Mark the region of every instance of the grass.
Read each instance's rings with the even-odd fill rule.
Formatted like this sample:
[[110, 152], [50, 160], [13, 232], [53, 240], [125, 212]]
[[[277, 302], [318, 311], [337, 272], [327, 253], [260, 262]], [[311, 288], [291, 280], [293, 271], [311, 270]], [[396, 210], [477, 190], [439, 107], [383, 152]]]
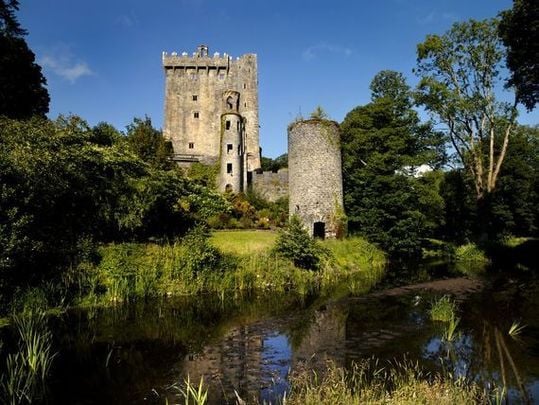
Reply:
[[41, 397], [52, 362], [56, 354], [52, 353], [52, 336], [47, 326], [46, 316], [43, 312], [13, 317], [13, 322], [19, 335], [18, 351], [8, 354], [6, 361], [6, 371], [1, 380], [2, 393], [4, 401], [11, 404], [30, 403]]
[[240, 230], [236, 231], [214, 231], [210, 239], [211, 243], [222, 252], [226, 254], [231, 254], [241, 256], [262, 253], [271, 249], [277, 237], [277, 233], [272, 231], [250, 230]]
[[[407, 404], [411, 405], [420, 404], [452, 405], [456, 404], [489, 403], [498, 390], [495, 386], [488, 391], [474, 381], [463, 378], [454, 378], [451, 374], [429, 373], [421, 369], [418, 364], [407, 361], [394, 361], [383, 364], [377, 359], [372, 358], [353, 363], [349, 369], [337, 366], [332, 362], [328, 362], [327, 368], [320, 373], [310, 369], [306, 365], [290, 374], [290, 390], [277, 403], [292, 405], [314, 405]], [[181, 389], [180, 393], [186, 404], [202, 404], [206, 399], [207, 391], [202, 380], [197, 388], [186, 379], [186, 389]], [[236, 393], [238, 403], [247, 404]]]
[[440, 298], [435, 300], [431, 305], [430, 314], [431, 320], [435, 321], [449, 322], [456, 317], [456, 304], [449, 296], [445, 295]]
[[277, 236], [273, 231], [216, 231], [208, 238], [203, 235], [195, 234], [174, 243], [161, 245], [128, 243], [107, 245], [100, 248], [101, 259], [97, 265], [85, 263], [81, 266], [75, 286], [79, 289], [79, 304], [87, 306], [113, 304], [150, 296], [193, 295], [201, 293], [216, 293], [221, 296], [257, 292], [293, 292], [303, 296], [312, 291], [331, 288], [339, 283], [348, 282], [349, 291], [358, 293], [365, 292], [381, 278], [386, 261], [385, 255], [377, 248], [360, 238], [353, 238], [340, 241], [324, 241], [323, 245], [331, 253], [324, 256], [319, 271], [310, 271], [296, 267], [292, 261], [282, 257], [272, 249]]
[[464, 245], [458, 246], [455, 250], [455, 258], [456, 262], [467, 263], [477, 263], [488, 264], [489, 260], [483, 251], [475, 243], [469, 243]]
[[476, 383], [460, 379], [454, 379], [449, 376], [427, 373], [421, 370], [418, 365], [408, 362], [393, 362], [382, 367], [377, 360], [369, 359], [353, 364], [350, 371], [330, 363], [324, 374], [320, 376], [310, 370], [305, 370], [292, 375], [291, 380], [292, 387], [291, 392], [286, 401], [288, 405], [341, 404], [458, 404], [484, 402], [485, 396], [483, 391]]
[[[184, 400], [184, 405], [204, 405], [207, 401], [208, 391], [204, 384], [203, 376], [201, 378], [198, 387], [191, 383], [189, 374], [184, 382], [185, 389], [176, 385], [174, 386], [180, 393]], [[168, 405], [168, 399], [167, 402]]]
[[520, 322], [516, 321], [514, 321], [510, 327], [508, 333], [511, 337], [515, 337], [520, 335], [523, 330], [526, 326], [525, 325], [521, 325]]
[[442, 333], [442, 340], [446, 342], [452, 342], [460, 335], [457, 329], [461, 319], [456, 316], [457, 308], [456, 304], [449, 296], [445, 295], [433, 301], [430, 311], [430, 316], [433, 321], [438, 321], [446, 323], [445, 327]]

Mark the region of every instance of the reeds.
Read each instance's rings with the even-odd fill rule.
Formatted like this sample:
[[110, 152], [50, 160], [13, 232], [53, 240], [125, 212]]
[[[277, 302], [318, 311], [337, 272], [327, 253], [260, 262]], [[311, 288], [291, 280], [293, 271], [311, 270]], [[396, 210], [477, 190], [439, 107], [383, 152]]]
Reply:
[[332, 363], [328, 363], [328, 368], [322, 375], [307, 369], [299, 372], [293, 373], [291, 377], [291, 390], [286, 399], [286, 404], [292, 405], [355, 404], [415, 404], [422, 403], [451, 404], [480, 403], [485, 402], [486, 394], [476, 382], [453, 378], [449, 375], [427, 373], [416, 364], [406, 360], [389, 362], [382, 365], [377, 359], [371, 358], [352, 365], [351, 369], [347, 370]]
[[452, 342], [459, 336], [458, 329], [457, 329], [461, 319], [456, 315], [457, 308], [456, 304], [449, 296], [445, 295], [437, 299], [431, 304], [430, 316], [433, 321], [445, 322], [445, 327], [442, 333], [442, 340], [446, 342]]
[[6, 365], [6, 372], [1, 381], [4, 400], [11, 404], [30, 403], [36, 398], [41, 397], [44, 392], [46, 379], [48, 375], [54, 358], [56, 354], [52, 352], [52, 336], [48, 328], [44, 311], [21, 316], [13, 315], [13, 322], [18, 333], [19, 337], [18, 351], [7, 356]]

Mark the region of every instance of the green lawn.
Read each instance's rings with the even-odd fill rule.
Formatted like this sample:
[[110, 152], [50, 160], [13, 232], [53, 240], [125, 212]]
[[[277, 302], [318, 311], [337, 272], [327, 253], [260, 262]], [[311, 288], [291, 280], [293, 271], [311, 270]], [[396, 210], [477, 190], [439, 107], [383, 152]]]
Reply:
[[210, 239], [213, 245], [223, 252], [238, 255], [248, 255], [254, 253], [260, 253], [271, 249], [277, 236], [277, 233], [273, 231], [251, 230], [240, 230], [236, 231], [214, 231]]

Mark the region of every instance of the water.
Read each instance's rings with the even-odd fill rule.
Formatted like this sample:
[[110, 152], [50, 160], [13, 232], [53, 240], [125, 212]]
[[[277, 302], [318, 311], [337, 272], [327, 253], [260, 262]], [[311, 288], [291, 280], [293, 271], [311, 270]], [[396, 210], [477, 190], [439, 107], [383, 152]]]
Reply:
[[[529, 272], [485, 279], [448, 278], [449, 274], [435, 270], [405, 287], [393, 287], [404, 284], [392, 278], [367, 296], [345, 298], [276, 296], [236, 299], [225, 303], [215, 297], [203, 297], [197, 300], [170, 299], [88, 311], [71, 311], [51, 321], [57, 353], [49, 385], [48, 402], [56, 404], [123, 404], [180, 402], [178, 387], [187, 375], [196, 385], [202, 376], [209, 387], [210, 403], [235, 403], [237, 393], [241, 398], [271, 401], [281, 397], [288, 388], [287, 374], [298, 367], [323, 368], [328, 360], [339, 366], [350, 366], [351, 362], [375, 356], [382, 362], [392, 360], [418, 361], [424, 369], [434, 371], [444, 370], [480, 381], [494, 381], [499, 384], [506, 380], [513, 401], [539, 401], [539, 278]], [[442, 340], [445, 324], [430, 320], [428, 312], [432, 299], [450, 293], [458, 302], [460, 322], [456, 338], [450, 344]], [[510, 337], [507, 332], [515, 320], [526, 326], [518, 337]], [[432, 282], [433, 274], [442, 280]]]

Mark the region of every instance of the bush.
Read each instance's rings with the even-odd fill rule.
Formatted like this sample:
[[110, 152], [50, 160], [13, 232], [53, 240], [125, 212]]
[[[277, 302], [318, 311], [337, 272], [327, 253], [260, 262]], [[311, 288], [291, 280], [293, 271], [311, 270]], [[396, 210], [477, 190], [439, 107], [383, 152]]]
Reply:
[[487, 264], [489, 261], [485, 254], [475, 243], [469, 243], [464, 245], [458, 246], [455, 251], [455, 258], [456, 262], [477, 263], [482, 263]]
[[297, 216], [292, 216], [288, 227], [279, 233], [274, 249], [277, 254], [292, 261], [295, 266], [305, 269], [314, 270], [320, 270], [322, 259], [329, 257], [329, 251], [323, 247], [310, 237]]

